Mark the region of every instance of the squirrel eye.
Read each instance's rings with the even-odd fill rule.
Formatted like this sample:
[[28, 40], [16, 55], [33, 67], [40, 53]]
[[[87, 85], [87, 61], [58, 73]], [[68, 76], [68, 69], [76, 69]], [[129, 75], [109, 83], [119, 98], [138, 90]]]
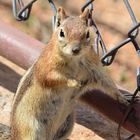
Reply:
[[90, 37], [89, 31], [87, 31], [86, 36], [87, 41]]
[[64, 32], [61, 28], [60, 34], [61, 35], [59, 36], [64, 38], [65, 36]]

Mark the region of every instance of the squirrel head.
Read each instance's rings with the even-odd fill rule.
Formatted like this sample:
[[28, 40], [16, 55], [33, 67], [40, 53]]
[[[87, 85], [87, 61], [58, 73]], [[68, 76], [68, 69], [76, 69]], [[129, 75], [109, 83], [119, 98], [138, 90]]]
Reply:
[[61, 53], [65, 56], [73, 57], [74, 56], [79, 56], [85, 53], [83, 52], [85, 51], [89, 48], [91, 48], [90, 37], [90, 29], [88, 25], [87, 26], [87, 22], [89, 14], [89, 10], [87, 9], [79, 16], [68, 16], [62, 7], [61, 6], [58, 10], [57, 16], [56, 19], [54, 35], [53, 34], [56, 45], [54, 46], [57, 46]]

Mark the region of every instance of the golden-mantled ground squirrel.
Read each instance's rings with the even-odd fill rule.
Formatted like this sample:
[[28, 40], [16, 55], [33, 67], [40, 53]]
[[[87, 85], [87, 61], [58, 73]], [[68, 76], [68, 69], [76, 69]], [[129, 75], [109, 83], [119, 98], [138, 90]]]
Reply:
[[88, 90], [96, 88], [100, 89], [104, 91], [112, 98], [124, 104], [129, 104], [125, 97], [122, 96], [111, 79], [104, 70], [97, 55], [94, 50], [94, 46], [91, 43], [91, 31], [86, 22], [88, 17], [89, 11], [85, 10], [81, 15], [76, 17], [72, 16], [67, 16], [65, 12], [62, 8], [59, 7], [56, 21], [55, 30], [50, 41], [39, 58], [26, 73], [21, 80], [18, 87], [13, 104], [13, 108], [11, 116], [11, 126], [12, 136], [11, 140], [66, 140], [72, 130], [74, 121], [74, 117], [73, 113], [76, 101], [78, 97]]

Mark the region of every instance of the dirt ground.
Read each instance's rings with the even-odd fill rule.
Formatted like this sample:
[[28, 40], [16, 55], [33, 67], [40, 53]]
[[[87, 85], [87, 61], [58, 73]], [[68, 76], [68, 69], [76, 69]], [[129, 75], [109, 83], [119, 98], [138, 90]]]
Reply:
[[[126, 38], [126, 35], [131, 26], [131, 21], [122, 0], [111, 0], [109, 1], [99, 0], [95, 1], [94, 10], [94, 17], [98, 27], [99, 27], [108, 50], [109, 50], [121, 41]], [[14, 18], [12, 14], [11, 4], [11, 0], [0, 0], [0, 19], [26, 33], [32, 36], [45, 43], [47, 43], [51, 33], [51, 17], [53, 14], [50, 10], [50, 8], [46, 1], [41, 0], [36, 3], [33, 8], [32, 14], [29, 20], [25, 22], [17, 22]], [[110, 121], [106, 118], [91, 109], [83, 104], [79, 103], [76, 109], [76, 116], [77, 122], [74, 127], [74, 130], [69, 140], [116, 140], [117, 125]], [[0, 140], [4, 140], [3, 130], [4, 128], [6, 132], [9, 128], [4, 125], [9, 126], [9, 122], [11, 107], [12, 99], [17, 87], [17, 85], [25, 70], [16, 65], [11, 62], [0, 56]], [[116, 83], [120, 85], [129, 90], [133, 91], [136, 86], [136, 68], [140, 65], [140, 61], [136, 53], [131, 44], [129, 44], [122, 48], [119, 52], [112, 65], [108, 67], [108, 71]], [[81, 7], [84, 1], [84, 0], [75, 1], [71, 2], [72, 1], [68, 0], [63, 2], [63, 6], [67, 9], [69, 13], [73, 13], [75, 14], [79, 13]], [[140, 20], [140, 9], [139, 11], [140, 4], [139, 0], [131, 2], [131, 3], [136, 15], [138, 20]], [[123, 130], [122, 137], [127, 137], [128, 133]], [[140, 138], [133, 138], [136, 140], [140, 139]], [[140, 39], [138, 36], [138, 40], [140, 43]]]

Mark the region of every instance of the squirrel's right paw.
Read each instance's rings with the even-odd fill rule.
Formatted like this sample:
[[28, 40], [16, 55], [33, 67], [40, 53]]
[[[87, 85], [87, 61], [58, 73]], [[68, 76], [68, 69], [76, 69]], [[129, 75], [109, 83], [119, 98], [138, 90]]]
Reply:
[[73, 79], [69, 79], [67, 82], [67, 86], [70, 87], [80, 87], [81, 85], [77, 80]]

